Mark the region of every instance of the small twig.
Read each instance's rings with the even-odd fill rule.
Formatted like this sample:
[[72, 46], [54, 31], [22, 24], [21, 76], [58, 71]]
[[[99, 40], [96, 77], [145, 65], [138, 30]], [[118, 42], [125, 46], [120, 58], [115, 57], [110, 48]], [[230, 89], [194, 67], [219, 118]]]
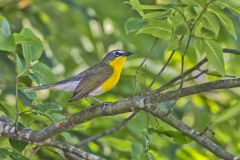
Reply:
[[100, 138], [108, 135], [118, 131], [118, 130], [122, 128], [135, 116], [136, 112], [133, 112], [130, 116], [123, 120], [123, 121], [113, 128], [106, 130], [105, 131], [91, 137], [89, 137], [86, 139], [83, 140], [78, 144], [74, 146], [79, 147], [88, 143], [88, 142], [96, 140]]
[[137, 76], [141, 68], [142, 68], [146, 61], [153, 52], [154, 49], [157, 43], [158, 39], [159, 38], [155, 38], [154, 42], [151, 48], [149, 53], [145, 56], [143, 60], [137, 69], [134, 77], [134, 89], [133, 94], [135, 94], [137, 89]]
[[174, 49], [171, 53], [171, 54], [168, 59], [164, 65], [158, 73], [154, 78], [148, 87], [149, 91], [157, 79], [165, 69], [168, 65], [172, 58], [175, 52], [175, 51]]
[[215, 134], [211, 128], [211, 126], [213, 122], [210, 122], [207, 126], [207, 128], [206, 126], [202, 132], [201, 131], [199, 135], [202, 136], [206, 133], [206, 131], [210, 130], [208, 131], [210, 131], [212, 135], [216, 135]]
[[19, 80], [18, 73], [17, 58], [17, 54], [18, 53], [14, 52], [12, 53], [14, 57], [15, 69], [15, 79], [16, 83], [15, 88], [15, 93], [16, 101], [15, 103], [16, 107], [15, 105], [16, 109], [16, 113], [15, 126], [15, 133], [17, 133], [18, 129], [19, 114], [18, 99], [18, 88]]
[[37, 145], [36, 147], [31, 149], [30, 152], [30, 154], [28, 158], [31, 159], [39, 150], [39, 148], [40, 150], [42, 146], [41, 145]]
[[[181, 74], [175, 77], [167, 83], [158, 89], [157, 91], [161, 92], [169, 88], [170, 87], [176, 82], [180, 79], [181, 79]], [[191, 68], [185, 71], [183, 74], [184, 77], [192, 73], [194, 71], [199, 69], [197, 68], [199, 68], [204, 64], [207, 62], [207, 58], [205, 58], [198, 63], [198, 64]]]
[[25, 111], [19, 113], [19, 115], [25, 114], [29, 112], [30, 112], [38, 107], [39, 106], [33, 105], [31, 108]]
[[[204, 74], [206, 74], [208, 70], [207, 69], [202, 71], [196, 75], [192, 77], [190, 77], [184, 80], [184, 82], [187, 82], [198, 78]], [[172, 85], [168, 87], [172, 87], [180, 84], [182, 82], [176, 82], [178, 83], [170, 84]]]
[[[168, 59], [164, 65], [158, 73], [154, 78], [148, 87], [148, 90], [150, 90], [153, 85], [156, 81], [159, 76], [160, 78], [160, 76], [166, 68], [171, 60], [176, 50], [173, 50], [171, 53], [171, 54]], [[181, 43], [182, 39], [183, 41], [184, 36], [181, 36], [179, 40], [179, 43]]]
[[[194, 71], [196, 70], [200, 70], [200, 67], [208, 61], [207, 58], [202, 59], [198, 64], [197, 64], [191, 68], [187, 70], [183, 73], [184, 77], [190, 74]], [[161, 92], [169, 88], [174, 85], [174, 83], [178, 81], [180, 78], [181, 80], [181, 75], [179, 75], [175, 77], [167, 83], [162, 86], [157, 90], [160, 92]], [[240, 50], [232, 49], [224, 48], [223, 51], [224, 53], [228, 53], [233, 54], [240, 55]], [[225, 76], [228, 77], [236, 78], [236, 77], [228, 75]], [[210, 73], [205, 73], [209, 75], [212, 73], [208, 74]], [[216, 76], [218, 75], [213, 75]]]
[[238, 55], [240, 55], [240, 50], [233, 49], [225, 48], [223, 50], [224, 53], [230, 53]]
[[185, 80], [183, 81], [185, 82], [193, 80], [198, 78], [204, 74], [205, 74], [209, 71], [206, 69], [201, 71], [199, 71], [201, 72], [192, 77], [188, 78]]
[[[222, 77], [235, 78], [236, 78], [236, 76], [228, 75], [223, 75], [225, 76], [218, 74], [206, 72], [205, 74], [209, 75], [209, 76]], [[199, 69], [197, 70], [201, 71], [203, 70]]]
[[183, 53], [181, 51], [181, 74], [180, 72], [181, 78], [181, 82], [178, 89], [178, 94], [175, 100], [172, 104], [166, 115], [169, 115], [172, 111], [174, 108], [175, 104], [176, 104], [178, 99], [179, 99], [180, 94], [183, 87], [184, 79], [184, 73], [183, 75], [184, 71], [184, 68], [185, 56], [189, 47], [191, 39], [192, 34], [192, 30], [190, 30], [189, 36], [186, 47]]
[[80, 157], [81, 157], [82, 160], [101, 160], [104, 158], [101, 158], [93, 154], [83, 151], [72, 145], [63, 143], [63, 142], [58, 141], [54, 140], [46, 140], [48, 141], [44, 142], [44, 145], [46, 145], [61, 149], [66, 152], [69, 152], [74, 154]]

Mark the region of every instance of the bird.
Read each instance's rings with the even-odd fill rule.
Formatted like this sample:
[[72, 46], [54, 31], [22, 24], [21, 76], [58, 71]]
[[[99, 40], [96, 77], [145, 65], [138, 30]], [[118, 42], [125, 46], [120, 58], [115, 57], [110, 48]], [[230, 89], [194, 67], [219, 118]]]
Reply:
[[53, 89], [73, 92], [73, 94], [69, 101], [70, 102], [76, 101], [76, 100], [88, 97], [95, 98], [93, 99], [100, 101], [93, 96], [95, 96], [99, 95], [111, 90], [114, 86], [115, 87], [119, 80], [121, 75], [122, 70], [128, 56], [132, 55], [132, 53], [130, 52], [126, 52], [122, 50], [113, 50], [106, 54], [106, 55], [102, 60], [101, 62], [95, 65], [76, 75], [64, 80], [57, 82], [53, 84], [48, 84], [25, 89], [26, 92], [31, 92], [41, 90], [49, 89]]

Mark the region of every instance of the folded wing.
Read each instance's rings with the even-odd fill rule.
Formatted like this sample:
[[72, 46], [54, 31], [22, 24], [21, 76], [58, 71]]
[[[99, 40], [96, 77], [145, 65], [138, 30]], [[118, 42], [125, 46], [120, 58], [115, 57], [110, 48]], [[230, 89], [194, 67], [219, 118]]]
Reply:
[[69, 101], [69, 102], [74, 101], [76, 100], [87, 96], [93, 91], [99, 87], [112, 75], [113, 71], [113, 70], [110, 66], [106, 65], [97, 65], [91, 68], [81, 80], [77, 86], [74, 92], [72, 97]]

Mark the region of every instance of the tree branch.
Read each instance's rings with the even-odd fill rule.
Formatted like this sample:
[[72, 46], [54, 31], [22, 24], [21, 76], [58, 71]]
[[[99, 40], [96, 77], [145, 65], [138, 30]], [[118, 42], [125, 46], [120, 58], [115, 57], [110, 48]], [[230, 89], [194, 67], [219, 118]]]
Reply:
[[[156, 108], [156, 103], [158, 103], [175, 99], [178, 94], [178, 90], [170, 91], [163, 93], [159, 93], [156, 89], [155, 92], [150, 94], [146, 95], [135, 96], [131, 98], [127, 98], [112, 104], [101, 104], [83, 111], [75, 113], [74, 115], [67, 119], [57, 122], [38, 131], [34, 131], [27, 129], [20, 130], [16, 135], [14, 131], [15, 127], [0, 121], [0, 134], [12, 138], [22, 140], [34, 143], [38, 143], [42, 144], [47, 143], [49, 138], [54, 136], [75, 126], [101, 116], [111, 116], [123, 113], [135, 111], [143, 109], [146, 111], [151, 113], [183, 133], [188, 136], [192, 138], [197, 142], [213, 153], [221, 158], [228, 160], [240, 160], [226, 151], [225, 151], [205, 136], [198, 136], [197, 133], [182, 122], [170, 116], [164, 116], [165, 114], [163, 111], [159, 112]], [[189, 87], [182, 88], [179, 97], [183, 97], [209, 91], [220, 89], [227, 89], [236, 87], [240, 87], [240, 78], [235, 78], [237, 79], [220, 80], [201, 84]], [[62, 147], [61, 149], [67, 149]]]
[[71, 153], [80, 157], [82, 158], [80, 159], [95, 160], [99, 160], [103, 159], [97, 156], [81, 150], [74, 146], [69, 144], [66, 144], [62, 142], [49, 139], [44, 141], [40, 142], [33, 141], [31, 137], [30, 136], [32, 131], [31, 129], [21, 128], [20, 129], [20, 125], [18, 129], [19, 129], [17, 133], [15, 131], [15, 125], [10, 124], [13, 122], [6, 116], [2, 115], [0, 115], [0, 136], [5, 136], [12, 139], [20, 140], [25, 141], [29, 143], [35, 143], [42, 146], [42, 145], [49, 146], [61, 149], [66, 152]]
[[185, 124], [179, 120], [170, 116], [165, 116], [165, 114], [160, 111], [146, 108], [145, 110], [148, 112], [152, 113], [152, 114], [165, 122], [170, 125], [177, 129], [184, 134], [191, 138], [198, 143], [219, 157], [225, 160], [240, 160], [240, 158], [237, 157], [231, 154], [223, 149], [205, 136], [200, 133], [189, 127]]
[[[112, 104], [102, 104], [80, 112], [76, 113], [68, 119], [57, 122], [38, 131], [32, 131], [29, 136], [32, 140], [37, 141], [43, 141], [60, 133], [74, 127], [75, 126], [101, 116], [111, 116], [123, 113], [130, 112], [138, 110], [143, 109], [155, 115], [155, 106], [156, 102], [162, 102], [172, 100], [174, 100], [178, 94], [178, 90], [171, 91], [163, 93], [159, 93], [157, 90], [153, 93], [148, 95], [135, 96], [131, 98], [127, 98]], [[237, 87], [240, 87], [240, 78], [235, 79], [220, 80], [201, 84], [189, 87], [182, 88], [179, 97], [183, 97], [209, 91], [220, 89], [225, 89]], [[213, 147], [218, 146], [210, 140], [205, 137], [201, 137], [201, 143], [199, 139], [194, 139], [200, 144], [214, 153], [224, 159], [229, 159], [229, 157], [226, 157], [219, 153], [218, 154], [218, 150], [222, 150], [222, 153], [227, 151], [225, 151], [219, 147], [216, 151]], [[171, 125], [180, 131], [186, 130], [181, 126], [186, 126], [182, 121], [172, 122], [176, 120], [169, 117], [165, 115], [165, 122]], [[188, 127], [188, 132], [187, 136], [190, 136], [189, 133], [193, 130]], [[179, 123], [183, 125], [172, 125], [172, 123]], [[193, 132], [191, 138], [196, 138]], [[211, 142], [211, 145], [210, 145], [206, 142]], [[165, 114], [164, 112], [160, 114]], [[234, 157], [233, 155], [230, 157]]]
[[79, 147], [86, 144], [87, 143], [91, 141], [93, 141], [100, 138], [113, 133], [118, 131], [118, 130], [122, 128], [133, 118], [136, 113], [134, 111], [130, 116], [125, 119], [120, 123], [116, 126], [112, 128], [105, 130], [105, 131], [95, 135], [91, 137], [89, 137], [86, 139], [85, 139], [78, 144], [74, 146]]

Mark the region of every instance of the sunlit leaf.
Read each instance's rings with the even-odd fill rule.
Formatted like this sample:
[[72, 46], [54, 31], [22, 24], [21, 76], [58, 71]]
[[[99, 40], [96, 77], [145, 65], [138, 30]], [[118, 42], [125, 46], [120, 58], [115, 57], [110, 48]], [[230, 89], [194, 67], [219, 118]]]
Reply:
[[172, 36], [169, 40], [168, 47], [169, 50], [176, 50], [179, 46], [179, 42], [176, 36]]
[[1, 16], [0, 17], [0, 50], [7, 51], [11, 52], [15, 50], [16, 47], [12, 36], [9, 24], [6, 18], [5, 18]]
[[211, 40], [204, 40], [203, 43], [203, 49], [205, 52], [207, 56], [208, 62], [209, 60], [209, 65], [213, 66], [216, 71], [217, 71], [221, 74], [223, 75], [225, 74], [224, 63], [222, 47], [215, 41]]
[[225, 6], [226, 7], [235, 13], [235, 14], [240, 15], [240, 1], [238, 0], [219, 0], [215, 2], [219, 3], [221, 6]]
[[170, 11], [168, 10], [164, 11], [159, 12], [161, 11], [159, 11], [147, 13], [143, 16], [143, 18], [148, 19], [152, 19], [153, 18], [158, 19], [162, 19], [167, 18], [170, 13]]
[[31, 62], [39, 59], [43, 51], [43, 47], [42, 43], [35, 35], [30, 29], [26, 28], [25, 28], [19, 33], [15, 33], [14, 35], [14, 39], [17, 44], [21, 44], [23, 52], [24, 57], [27, 64], [29, 64]]
[[207, 1], [208, 0], [181, 0], [181, 2], [187, 5], [192, 5], [204, 7], [206, 5]]
[[216, 15], [220, 21], [221, 23], [229, 34], [232, 35], [236, 40], [237, 38], [236, 32], [232, 19], [227, 15], [226, 14], [223, 10], [216, 6], [212, 6], [214, 7], [209, 8], [209, 12], [210, 11]]
[[26, 71], [27, 70], [26, 66], [23, 61], [22, 61], [18, 55], [16, 55], [17, 64], [18, 74], [19, 77], [23, 75]]
[[132, 17], [128, 19], [125, 23], [124, 28], [126, 33], [128, 34], [134, 32], [136, 32], [144, 26], [147, 22], [145, 20], [138, 18]]
[[134, 9], [142, 16], [144, 16], [144, 13], [141, 7], [141, 5], [139, 1], [140, 0], [129, 0], [129, 2], [128, 3], [132, 5], [133, 9]]
[[171, 24], [175, 34], [178, 35], [183, 35], [187, 33], [188, 29], [189, 28], [185, 18], [183, 15], [178, 12], [176, 12], [176, 13], [168, 17], [167, 22], [168, 20], [169, 24]]
[[142, 33], [149, 34], [155, 37], [162, 38], [166, 38], [170, 36], [171, 36], [171, 25], [166, 22], [168, 21], [164, 20], [150, 20], [144, 27], [137, 32], [137, 34]]
[[195, 32], [197, 36], [201, 37], [205, 37], [205, 38], [207, 37], [213, 39], [213, 38], [217, 38], [219, 33], [220, 27], [219, 22], [216, 16], [211, 12], [206, 12], [208, 13], [205, 13], [203, 18], [200, 21], [198, 26], [197, 27]]

